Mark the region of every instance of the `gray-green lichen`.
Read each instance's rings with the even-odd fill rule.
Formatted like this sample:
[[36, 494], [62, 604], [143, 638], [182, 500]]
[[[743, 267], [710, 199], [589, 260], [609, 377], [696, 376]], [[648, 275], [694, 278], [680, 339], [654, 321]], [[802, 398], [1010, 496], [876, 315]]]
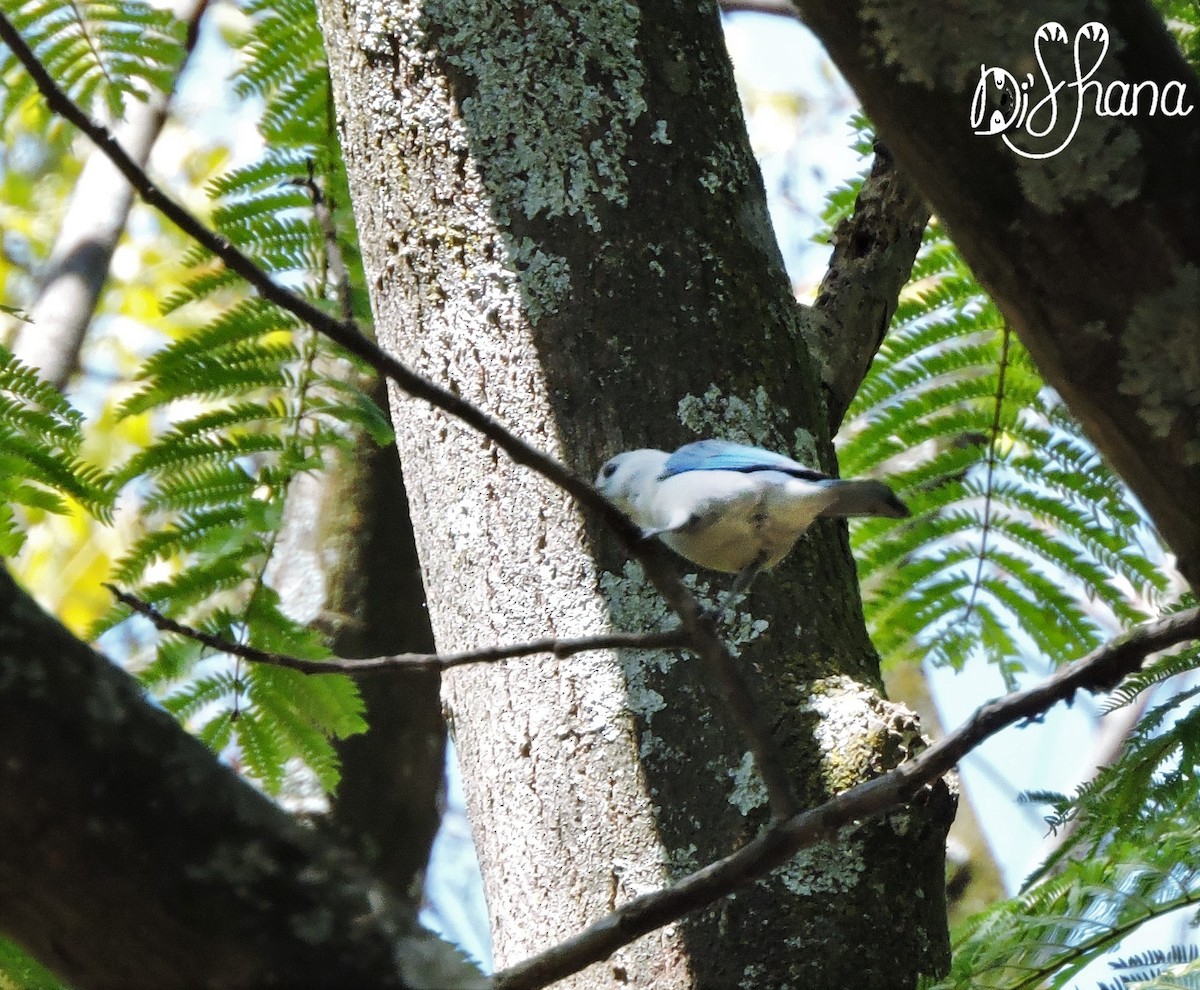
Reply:
[[1144, 164], [1140, 158], [1141, 142], [1127, 122], [1118, 118], [1096, 118], [1086, 106], [1082, 112], [1089, 117], [1071, 139], [1063, 153], [1039, 160], [1017, 159], [1016, 174], [1023, 195], [1031, 204], [1048, 213], [1058, 212], [1068, 205], [1097, 198], [1116, 206], [1133, 199], [1140, 193], [1144, 174]]
[[[625, 682], [625, 703], [629, 711], [638, 716], [643, 727], [639, 748], [641, 758], [673, 759], [685, 757], [669, 748], [663, 739], [649, 730], [655, 715], [668, 705], [662, 693], [650, 685], [649, 678], [654, 675], [660, 678], [681, 662], [690, 662], [691, 657], [678, 651], [619, 650], [617, 654]], [[620, 574], [606, 571], [599, 576], [599, 585], [614, 623], [618, 628], [648, 630], [665, 629], [677, 621], [646, 577], [642, 567], [637, 561], [627, 561]], [[682, 579], [702, 607], [717, 615], [728, 648], [735, 657], [742, 647], [764, 634], [770, 623], [728, 604], [723, 591], [711, 588], [708, 582], [691, 573]]]
[[919, 752], [925, 745], [916, 716], [905, 706], [884, 699], [875, 691], [842, 674], [811, 682], [807, 696], [797, 710], [814, 712], [813, 736], [820, 754], [822, 779], [828, 792], [839, 792], [887, 771]]
[[773, 873], [793, 895], [807, 897], [820, 894], [839, 894], [852, 890], [862, 880], [866, 867], [860, 840], [854, 837], [854, 825], [840, 830], [834, 839], [819, 842], [801, 851], [786, 864]]
[[1175, 281], [1162, 291], [1144, 296], [1134, 308], [1121, 336], [1124, 354], [1120, 363], [1121, 379], [1119, 392], [1139, 399], [1139, 415], [1157, 438], [1179, 437], [1182, 461], [1191, 465], [1200, 464], [1200, 437], [1196, 434], [1200, 420], [1200, 275], [1200, 268], [1189, 264], [1177, 270]]
[[666, 628], [670, 613], [646, 576], [641, 564], [635, 561], [626, 561], [620, 574], [607, 571], [602, 572], [599, 579], [600, 590], [607, 604], [609, 613], [618, 628], [648, 630]]
[[565, 258], [547, 252], [530, 238], [526, 237], [516, 246], [515, 268], [517, 272], [527, 315], [532, 325], [536, 325], [544, 315], [557, 313], [560, 303], [569, 298], [572, 288], [570, 267]]
[[[620, 575], [605, 571], [599, 577], [600, 590], [608, 605], [609, 612], [617, 628], [642, 630], [663, 629], [669, 625], [670, 615], [663, 602], [647, 579], [641, 565], [634, 561], [627, 561]], [[666, 703], [661, 693], [649, 686], [647, 678], [652, 671], [665, 675], [682, 657], [675, 651], [620, 650], [618, 656], [626, 683], [626, 703], [630, 711], [637, 715], [647, 727], [656, 713], [664, 708]], [[643, 738], [643, 748], [648, 743]]]
[[[715, 617], [722, 631], [722, 638], [733, 657], [740, 656], [742, 648], [757, 639], [769, 629], [770, 624], [767, 620], [755, 617], [747, 608], [748, 598], [743, 598], [731, 603], [727, 594], [728, 588], [720, 586], [722, 582], [712, 583], [694, 574], [686, 574], [682, 582], [694, 596], [702, 608], [709, 614]], [[732, 585], [731, 578], [725, 584]]]
[[[899, 3], [886, 0], [869, 0], [860, 6], [860, 17], [874, 40], [872, 47], [881, 54], [883, 63], [891, 68], [900, 82], [919, 85], [931, 90], [939, 87], [966, 92], [978, 77], [981, 63], [993, 64], [997, 53], [1011, 49], [1013, 38], [1022, 35], [1032, 40], [1034, 31], [1041, 22], [1041, 4], [1035, 12], [1022, 13], [1020, 9], [996, 0], [960, 5], [932, 4], [918, 0]], [[967, 106], [964, 102], [962, 125], [967, 126]]]
[[677, 413], [681, 423], [700, 437], [716, 437], [763, 446], [770, 446], [772, 425], [782, 415], [776, 411], [765, 389], [760, 385], [746, 398], [734, 395], [727, 395], [715, 384], [710, 384], [702, 396], [686, 395], [677, 404]]
[[799, 428], [794, 429], [790, 448], [779, 440], [773, 425], [787, 418], [787, 413], [772, 402], [765, 388], [760, 385], [746, 397], [727, 395], [715, 384], [710, 384], [702, 396], [687, 394], [677, 403], [677, 414], [682, 425], [701, 437], [716, 437], [777, 450], [807, 465], [818, 468], [820, 464], [815, 437], [808, 429]]
[[580, 215], [591, 229], [599, 230], [598, 202], [625, 205], [627, 199], [629, 152], [633, 126], [647, 110], [642, 91], [645, 80], [636, 45], [641, 12], [635, 3], [569, 3], [530, 5], [508, 0], [433, 0], [424, 7], [427, 19], [436, 26], [435, 41], [446, 60], [468, 76], [474, 91], [460, 103], [484, 180], [502, 204], [515, 204], [527, 219]]
[[768, 806], [769, 800], [765, 785], [758, 773], [751, 752], [746, 752], [737, 768], [728, 773], [733, 782], [733, 787], [728, 797], [728, 802], [744, 816], [758, 808]]
[[790, 456], [804, 464], [818, 468], [820, 464], [815, 436], [808, 430], [803, 428], [797, 428], [793, 434], [793, 445]]

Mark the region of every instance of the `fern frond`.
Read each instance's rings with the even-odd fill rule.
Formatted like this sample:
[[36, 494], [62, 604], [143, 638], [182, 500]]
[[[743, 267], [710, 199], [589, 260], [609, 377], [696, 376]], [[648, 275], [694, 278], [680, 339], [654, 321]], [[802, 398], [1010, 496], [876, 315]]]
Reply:
[[1053, 812], [1047, 821], [1056, 828], [1070, 821], [1074, 826], [1052, 855], [1027, 881], [1027, 885], [1036, 883], [1073, 859], [1107, 859], [1115, 842], [1130, 850], [1147, 850], [1159, 845], [1163, 828], [1200, 833], [1200, 818], [1195, 807], [1200, 799], [1200, 779], [1194, 770], [1200, 761], [1200, 712], [1193, 703], [1200, 694], [1200, 685], [1178, 693], [1145, 714], [1115, 764], [1099, 770], [1095, 778], [1078, 788], [1068, 801], [1057, 797], [1051, 801]]
[[246, 531], [245, 516], [240, 506], [226, 504], [212, 510], [185, 514], [171, 527], [148, 534], [115, 565], [112, 576], [114, 582], [124, 585], [130, 584], [155, 562], [193, 553], [208, 555], [220, 553], [243, 538]]
[[[152, 380], [120, 407], [119, 416], [128, 416], [184, 398], [214, 398], [246, 395], [260, 389], [287, 383], [286, 366], [300, 357], [289, 341], [242, 340], [204, 353], [174, 354], [171, 361], [154, 370]], [[268, 333], [276, 333], [281, 328], [273, 327]]]
[[[183, 57], [184, 26], [166, 10], [135, 0], [74, 0], [70, 4], [55, 0], [26, 0], [6, 4], [6, 14], [46, 69], [77, 103], [94, 113], [101, 105], [110, 121], [123, 117], [126, 98], [143, 99], [151, 92], [170, 93]], [[14, 55], [6, 53], [0, 65], [0, 75], [9, 82], [1, 113], [5, 117], [32, 92], [32, 81], [27, 74], [14, 71]]]
[[245, 772], [259, 781], [268, 793], [278, 793], [283, 783], [288, 750], [279, 724], [255, 706], [238, 711], [233, 727], [232, 737], [236, 739]]
[[[387, 418], [354, 382], [356, 364], [273, 305], [243, 295], [239, 284], [220, 262], [198, 247], [184, 258], [190, 274], [164, 305], [173, 310], [200, 300], [217, 313], [206, 325], [175, 340], [144, 363], [138, 390], [119, 409], [123, 416], [148, 415], [153, 423], [166, 422], [153, 443], [129, 459], [117, 476], [161, 524], [131, 547], [116, 567], [116, 580], [172, 617], [219, 637], [293, 655], [327, 656], [321, 639], [284, 614], [266, 578], [292, 482], [299, 474], [321, 467], [365, 432], [385, 442], [391, 438]], [[262, 160], [211, 182], [213, 225], [262, 267], [321, 305], [346, 304], [344, 285], [329, 286], [326, 233], [317, 222], [312, 191], [325, 190], [352, 285], [348, 300], [359, 318], [368, 313], [343, 172], [336, 147], [323, 47], [311, 0], [248, 4], [251, 28], [242, 43], [249, 53], [238, 88], [265, 98], [261, 129], [268, 140]], [[356, 688], [340, 674], [312, 678], [253, 666], [165, 637], [140, 677], [203, 738], [269, 790], [277, 790], [296, 760], [305, 763], [328, 788], [338, 773], [330, 737], [363, 730]], [[128, 615], [114, 607], [97, 628], [105, 630]], [[187, 687], [197, 677], [202, 689]]]
[[240, 199], [249, 198], [280, 187], [306, 174], [313, 157], [301, 149], [285, 146], [273, 146], [262, 159], [226, 172], [212, 179], [207, 187], [208, 194], [213, 200]]
[[177, 718], [184, 721], [203, 711], [207, 706], [221, 704], [236, 694], [239, 687], [236, 676], [231, 672], [226, 671], [215, 674], [191, 679], [185, 685], [161, 699], [162, 706]]
[[209, 467], [215, 468], [261, 453], [283, 451], [287, 439], [271, 433], [228, 433], [217, 437], [198, 436], [193, 439], [181, 440], [168, 444], [160, 444], [146, 449], [133, 457], [121, 472], [121, 480], [138, 476]]
[[1067, 986], [1072, 976], [1148, 921], [1200, 903], [1200, 872], [1189, 863], [1195, 836], [1168, 823], [1157, 832], [1155, 847], [1135, 850], [1118, 843], [1107, 858], [1066, 863], [1063, 873], [969, 922], [958, 938], [950, 977], [935, 986], [940, 990], [984, 990]]
[[275, 745], [286, 752], [288, 757], [297, 756], [314, 771], [325, 788], [331, 791], [338, 781], [336, 754], [329, 742], [329, 735], [340, 737], [365, 730], [361, 703], [351, 681], [342, 675], [307, 676], [281, 668], [260, 666], [254, 668], [249, 679], [247, 694], [253, 708], [276, 730]]
[[222, 554], [204, 557], [174, 576], [138, 587], [138, 595], [166, 614], [183, 614], [189, 606], [210, 598], [220, 591], [236, 589], [250, 580], [249, 564], [264, 560], [267, 545], [258, 538], [231, 548]]
[[258, 482], [248, 470], [237, 464], [217, 463], [178, 469], [168, 477], [161, 479], [143, 504], [148, 512], [172, 511], [188, 512], [234, 504], [245, 504], [258, 488]]
[[13, 505], [62, 515], [71, 511], [67, 499], [73, 500], [102, 522], [110, 522], [114, 497], [113, 479], [105, 472], [79, 457], [83, 442], [81, 415], [52, 387], [0, 346], [0, 537], [0, 553], [16, 554], [25, 540]]
[[919, 655], [921, 643], [936, 662], [959, 667], [974, 653], [983, 653], [1010, 675], [1019, 666], [1018, 645], [1005, 623], [1021, 628], [1044, 655], [1061, 662], [1099, 645], [1106, 623], [1131, 624], [1143, 620], [1166, 586], [1164, 577], [1142, 546], [1151, 536], [1125, 490], [1042, 383], [1027, 352], [1009, 332], [942, 232], [935, 226], [929, 231], [890, 331], [851, 409], [837, 445], [842, 472], [850, 476], [886, 475], [915, 511], [917, 523], [865, 519], [851, 530], [868, 622], [885, 663]]
[[1200, 951], [1193, 945], [1173, 945], [1167, 950], [1150, 950], [1127, 958], [1108, 960], [1108, 966], [1118, 977], [1118, 983], [1100, 983], [1096, 990], [1200, 990]]

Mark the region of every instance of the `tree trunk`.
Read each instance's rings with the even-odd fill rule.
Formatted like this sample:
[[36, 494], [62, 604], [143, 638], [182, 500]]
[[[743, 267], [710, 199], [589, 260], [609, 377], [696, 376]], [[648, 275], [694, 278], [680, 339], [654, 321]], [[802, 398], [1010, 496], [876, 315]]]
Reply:
[[[372, 7], [329, 0], [321, 5], [343, 141], [381, 341], [417, 370], [447, 384], [589, 477], [612, 452], [639, 446], [671, 447], [697, 436], [725, 435], [799, 453], [832, 469], [826, 411], [804, 337], [810, 323], [789, 295], [713, 5], [397, 3], [383, 17]], [[457, 670], [446, 683], [491, 910], [498, 966], [571, 934], [619, 902], [738, 847], [767, 820], [764, 798], [744, 746], [692, 658], [669, 654], [587, 655]], [[947, 964], [942, 850], [950, 803], [943, 789], [934, 802], [849, 831], [838, 845], [809, 852], [769, 879], [622, 951], [573, 985], [903, 987]], [[421, 405], [398, 398], [393, 405], [435, 635], [442, 650], [617, 627], [648, 630], [669, 619], [604, 532], [591, 528], [561, 493], [498, 455], [490, 443]], [[866, 636], [843, 525], [822, 522], [786, 564], [759, 582], [734, 638], [806, 804], [893, 765], [919, 745], [915, 719], [880, 695], [877, 659]], [[702, 573], [697, 586], [709, 596], [729, 583]]]

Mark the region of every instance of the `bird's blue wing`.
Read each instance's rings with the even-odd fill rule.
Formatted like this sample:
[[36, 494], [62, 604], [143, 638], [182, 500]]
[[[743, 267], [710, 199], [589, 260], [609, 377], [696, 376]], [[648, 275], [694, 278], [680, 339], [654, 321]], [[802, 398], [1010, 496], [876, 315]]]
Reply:
[[721, 470], [748, 473], [763, 471], [775, 471], [785, 473], [804, 480], [817, 481], [828, 479], [827, 475], [799, 463], [783, 455], [759, 448], [716, 439], [709, 439], [690, 443], [679, 448], [669, 457], [659, 480], [694, 471]]

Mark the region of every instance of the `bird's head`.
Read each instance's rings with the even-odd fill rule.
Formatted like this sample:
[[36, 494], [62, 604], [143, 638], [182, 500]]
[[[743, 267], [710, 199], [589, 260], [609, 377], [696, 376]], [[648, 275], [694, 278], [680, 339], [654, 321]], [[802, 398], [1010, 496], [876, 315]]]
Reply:
[[638, 519], [638, 501], [652, 491], [657, 482], [669, 455], [661, 450], [651, 449], [639, 449], [618, 454], [606, 462], [600, 470], [594, 483], [598, 491], [609, 501], [636, 520]]

